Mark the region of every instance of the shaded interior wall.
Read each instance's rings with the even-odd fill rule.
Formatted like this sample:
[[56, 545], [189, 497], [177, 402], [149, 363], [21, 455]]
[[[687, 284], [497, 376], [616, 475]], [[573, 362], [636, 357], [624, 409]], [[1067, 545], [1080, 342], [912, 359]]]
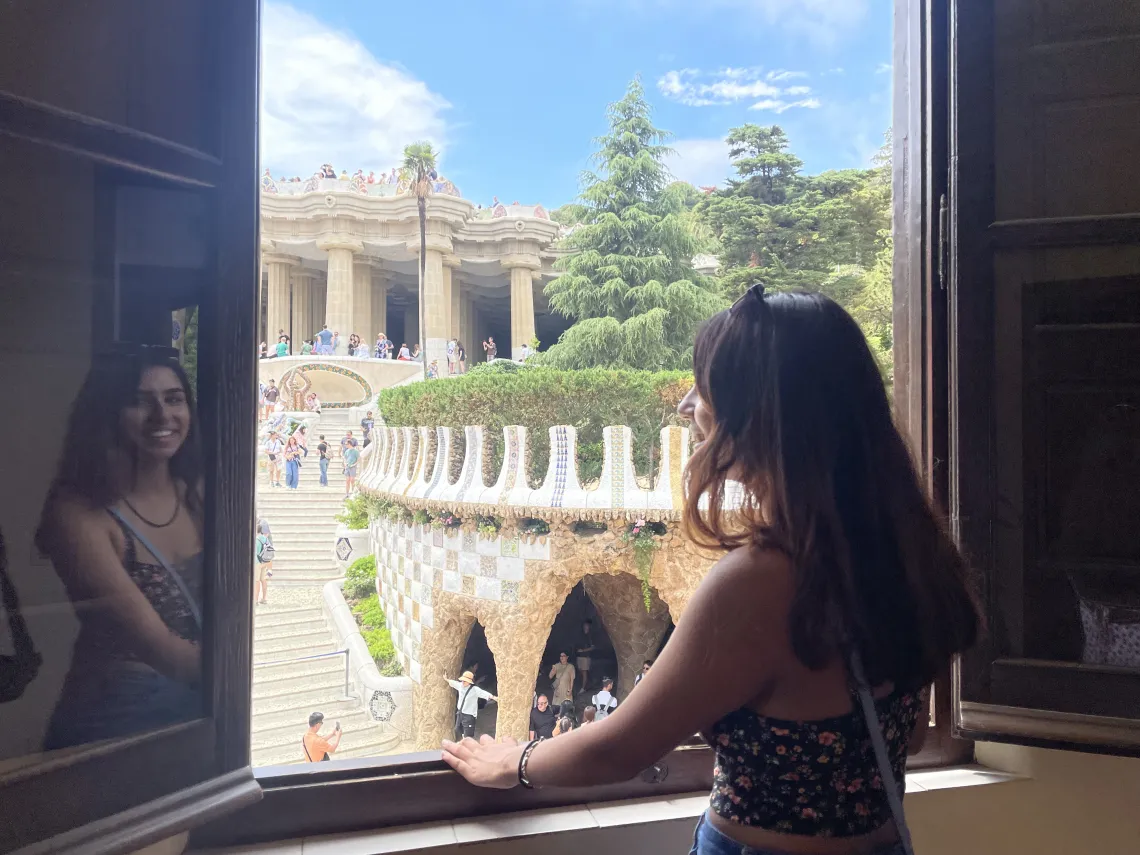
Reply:
[[[672, 624], [668, 607], [651, 587], [650, 592], [650, 605], [647, 612], [640, 580], [629, 574], [587, 576], [583, 581], [587, 594], [596, 605], [602, 622], [614, 646], [617, 673], [607, 672], [616, 679], [615, 692], [620, 699], [627, 696], [644, 661], [655, 657]], [[594, 676], [595, 685], [603, 675], [600, 670]]]
[[[70, 405], [88, 369], [92, 342], [92, 309], [96, 287], [96, 242], [95, 175], [92, 163], [0, 135], [0, 163], [20, 165], [7, 171], [0, 187], [0, 381], [8, 410], [0, 422], [0, 448], [4, 448], [3, 485], [0, 495], [0, 530], [5, 538], [9, 567], [34, 644], [45, 660], [39, 674], [19, 700], [0, 706], [0, 718], [4, 723], [3, 755], [14, 758], [38, 750], [70, 661], [78, 626], [62, 585], [48, 560], [40, 557], [31, 542], [61, 448]], [[5, 616], [0, 615], [0, 655], [13, 653]]]

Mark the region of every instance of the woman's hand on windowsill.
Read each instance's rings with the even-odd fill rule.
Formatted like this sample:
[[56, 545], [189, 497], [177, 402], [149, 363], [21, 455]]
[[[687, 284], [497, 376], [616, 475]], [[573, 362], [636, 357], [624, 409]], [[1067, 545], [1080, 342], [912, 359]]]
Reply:
[[484, 735], [477, 741], [469, 737], [457, 742], [443, 741], [443, 760], [470, 783], [481, 787], [499, 789], [510, 789], [519, 785], [518, 770], [520, 758], [525, 747], [512, 738], [506, 738], [501, 742], [496, 742], [490, 735]]

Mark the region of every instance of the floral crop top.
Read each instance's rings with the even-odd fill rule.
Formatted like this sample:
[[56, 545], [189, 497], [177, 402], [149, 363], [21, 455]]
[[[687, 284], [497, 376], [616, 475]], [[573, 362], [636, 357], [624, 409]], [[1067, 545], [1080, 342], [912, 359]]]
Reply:
[[[746, 707], [720, 719], [705, 737], [717, 753], [710, 807], [715, 814], [732, 822], [789, 834], [823, 837], [849, 837], [869, 833], [891, 818], [890, 806], [879, 773], [870, 736], [858, 703], [858, 695], [853, 692], [854, 712], [819, 721], [790, 721], [768, 718]], [[875, 702], [896, 781], [902, 788], [909, 739], [922, 706], [919, 693], [897, 691]]]

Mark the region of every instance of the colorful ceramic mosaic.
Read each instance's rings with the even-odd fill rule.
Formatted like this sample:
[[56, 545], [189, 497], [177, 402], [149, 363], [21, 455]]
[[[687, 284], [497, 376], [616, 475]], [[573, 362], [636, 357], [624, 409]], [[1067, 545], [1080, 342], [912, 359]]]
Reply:
[[503, 581], [501, 584], [501, 598], [503, 602], [512, 603], [519, 603], [520, 583], [516, 581]]
[[364, 394], [360, 400], [352, 402], [321, 402], [322, 408], [333, 409], [346, 409], [364, 405], [373, 398], [374, 394], [372, 387], [366, 379], [354, 371], [331, 362], [310, 362], [294, 366], [282, 379], [281, 389], [285, 387], [286, 378], [294, 372], [305, 373], [309, 371], [316, 371], [332, 373], [352, 379], [360, 385]]
[[445, 566], [447, 570], [458, 570], [458, 552], [449, 549], [446, 553], [446, 561]]
[[485, 577], [491, 578], [496, 576], [496, 562], [493, 556], [480, 556], [479, 565], [479, 575]]
[[554, 461], [554, 474], [555, 478], [554, 489], [551, 501], [551, 507], [561, 508], [567, 484], [567, 473], [571, 464], [569, 430], [564, 426], [559, 426], [554, 429], [554, 441], [551, 453]]
[[519, 458], [519, 426], [507, 426], [505, 430], [507, 447], [506, 452], [506, 474], [503, 491], [508, 492], [514, 488]]
[[519, 540], [517, 536], [514, 537], [501, 539], [501, 554], [506, 557], [518, 557], [519, 553]]
[[458, 501], [463, 501], [467, 491], [473, 483], [476, 469], [480, 468], [481, 458], [479, 451], [482, 440], [481, 431], [468, 427], [466, 431], [466, 445], [467, 449], [466, 470], [463, 482], [457, 496]]
[[475, 576], [463, 576], [461, 581], [462, 593], [469, 596], [475, 596]]
[[611, 508], [625, 508], [625, 456], [626, 452], [625, 437], [623, 429], [619, 427], [614, 427], [607, 430], [610, 448], [611, 486]]

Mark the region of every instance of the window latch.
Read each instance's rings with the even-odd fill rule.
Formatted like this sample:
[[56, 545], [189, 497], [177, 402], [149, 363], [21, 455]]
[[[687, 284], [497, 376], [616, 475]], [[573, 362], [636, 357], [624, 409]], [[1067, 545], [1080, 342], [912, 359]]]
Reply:
[[667, 764], [663, 763], [657, 763], [643, 771], [639, 777], [644, 783], [655, 784], [659, 784], [664, 782], [668, 776], [669, 770]]

